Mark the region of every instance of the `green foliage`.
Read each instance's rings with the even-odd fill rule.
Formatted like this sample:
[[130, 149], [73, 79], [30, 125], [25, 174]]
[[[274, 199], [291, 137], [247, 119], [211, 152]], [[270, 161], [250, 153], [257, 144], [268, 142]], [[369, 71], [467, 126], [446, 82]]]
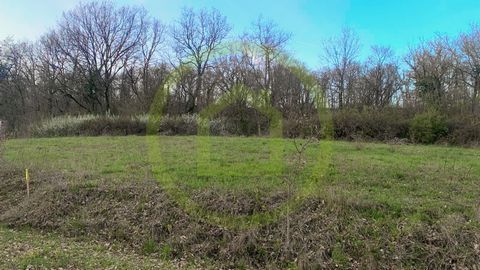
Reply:
[[340, 243], [336, 243], [332, 251], [332, 258], [336, 265], [337, 264], [339, 266], [343, 268], [347, 266], [349, 260], [348, 259], [348, 258], [344, 252]]
[[173, 251], [173, 249], [169, 244], [165, 244], [161, 247], [160, 252], [160, 254], [162, 259], [171, 259]]
[[418, 114], [414, 117], [410, 124], [410, 128], [409, 132], [412, 140], [413, 141], [418, 143], [429, 144], [437, 142], [440, 138], [444, 137], [448, 132], [448, 127], [446, 119], [442, 114], [436, 111], [429, 111], [424, 113]]
[[145, 255], [148, 255], [157, 252], [159, 248], [158, 247], [157, 243], [152, 239], [148, 239], [148, 240], [144, 242], [142, 246], [142, 250]]

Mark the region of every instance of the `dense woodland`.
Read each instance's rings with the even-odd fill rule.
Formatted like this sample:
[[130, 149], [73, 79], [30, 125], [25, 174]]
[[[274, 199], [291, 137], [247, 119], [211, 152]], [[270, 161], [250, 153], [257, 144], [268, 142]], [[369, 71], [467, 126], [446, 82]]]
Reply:
[[[326, 97], [327, 107], [332, 111], [335, 137], [353, 139], [361, 137], [383, 140], [406, 138], [427, 143], [443, 141], [461, 144], [479, 143], [480, 137], [480, 27], [473, 25], [469, 31], [454, 37], [438, 35], [435, 39], [420, 42], [405, 55], [398, 56], [389, 47], [373, 46], [367, 59], [360, 59], [361, 42], [353, 29], [345, 29], [335, 37], [318, 45], [319, 62], [326, 63], [321, 70], [311, 70], [286, 52], [292, 36], [270, 20], [260, 17], [241, 36], [234, 36], [227, 18], [215, 10], [196, 10], [185, 8], [179, 18], [168, 26], [150, 15], [143, 7], [121, 6], [108, 1], [84, 3], [65, 13], [55, 26], [36, 41], [19, 41], [9, 38], [0, 42], [0, 119], [6, 120], [12, 133], [20, 134], [35, 122], [63, 115], [81, 115], [85, 114], [129, 116], [147, 114], [158, 89], [168, 84], [167, 105], [163, 108], [168, 115], [194, 115], [240, 84], [262, 97], [261, 102], [279, 110], [285, 119], [284, 128], [290, 128], [308, 124], [296, 120], [316, 118], [316, 99], [320, 96]], [[226, 120], [258, 122], [258, 113], [245, 98], [238, 99], [222, 113]]]

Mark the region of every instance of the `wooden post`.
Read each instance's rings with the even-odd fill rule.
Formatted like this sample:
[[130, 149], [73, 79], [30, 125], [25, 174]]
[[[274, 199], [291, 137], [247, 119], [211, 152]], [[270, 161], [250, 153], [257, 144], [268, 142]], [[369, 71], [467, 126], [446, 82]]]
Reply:
[[29, 173], [28, 169], [25, 169], [25, 178], [27, 190], [27, 197], [29, 197], [30, 191], [29, 183], [30, 181]]

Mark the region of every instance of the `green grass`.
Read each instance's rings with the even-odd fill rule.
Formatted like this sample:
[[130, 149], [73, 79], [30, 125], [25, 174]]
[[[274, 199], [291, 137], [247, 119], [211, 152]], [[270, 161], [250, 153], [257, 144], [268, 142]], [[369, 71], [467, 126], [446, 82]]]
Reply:
[[[176, 186], [186, 195], [201, 191], [212, 190], [229, 193], [267, 196], [286, 189], [286, 180], [291, 180], [295, 191], [299, 191], [314, 177], [321, 176], [313, 195], [334, 205], [338, 203], [348, 205], [347, 213], [352, 213], [366, 222], [365, 226], [358, 224], [359, 219], [342, 224], [350, 234], [336, 236], [339, 240], [332, 250], [332, 259], [341, 266], [348, 263], [347, 253], [351, 255], [352, 246], [359, 246], [358, 250], [380, 245], [386, 241], [391, 245], [420, 228], [439, 225], [454, 234], [464, 228], [480, 232], [480, 149], [452, 147], [412, 145], [394, 145], [366, 143], [331, 142], [331, 155], [322, 155], [323, 143], [310, 145], [305, 154], [304, 172], [299, 173], [299, 164], [295, 162], [295, 148], [291, 140], [282, 139], [223, 137], [155, 137], [154, 145], [145, 137], [130, 136], [126, 137], [87, 137], [40, 139], [19, 139], [6, 141], [4, 155], [5, 159], [19, 169], [29, 168], [34, 179], [37, 171], [44, 170], [59, 171], [75, 179], [84, 179], [86, 186], [95, 186], [95, 181], [133, 181], [164, 176], [171, 178], [169, 183], [157, 178], [166, 189], [168, 185]], [[10, 265], [21, 265], [32, 261], [38, 264], [55, 263], [52, 267], [82, 260], [69, 253], [61, 255], [48, 255], [45, 262], [42, 250], [50, 250], [41, 248], [37, 253], [22, 255]], [[167, 259], [170, 253], [169, 246], [157, 245], [147, 239], [142, 250], [143, 254], [159, 253]], [[0, 244], [5, 245], [14, 238], [7, 235], [18, 234], [21, 243], [21, 235], [31, 235], [31, 232], [16, 232], [3, 229]], [[317, 174], [318, 164], [324, 162], [328, 165], [327, 170]], [[373, 256], [382, 256], [380, 250], [373, 249], [366, 251]], [[96, 259], [94, 263], [109, 262], [110, 258]], [[54, 242], [62, 240], [57, 237], [44, 236]], [[407, 264], [416, 265], [415, 254]], [[88, 242], [79, 245], [97, 245]], [[86, 268], [97, 268], [87, 264]], [[328, 160], [317, 159], [327, 156]], [[345, 238], [350, 246], [344, 245]]]
[[[7, 141], [4, 154], [7, 160], [19, 167], [30, 168], [34, 178], [35, 170], [48, 170], [59, 171], [76, 176], [82, 175], [88, 181], [103, 179], [130, 181], [151, 177], [150, 170], [165, 171], [174, 178], [175, 183], [190, 192], [196, 189], [205, 189], [212, 188], [231, 191], [270, 192], [285, 188], [284, 175], [291, 173], [296, 165], [289, 161], [294, 158], [295, 151], [292, 140], [258, 138], [206, 137], [160, 137], [160, 146], [161, 164], [156, 160], [148, 157], [151, 151], [145, 137], [128, 136], [130, 137], [85, 137], [42, 139], [20, 139]], [[421, 218], [426, 213], [437, 211], [444, 213], [460, 213], [474, 219], [477, 211], [477, 203], [480, 198], [480, 150], [450, 147], [409, 145], [394, 145], [363, 143], [333, 142], [331, 166], [326, 177], [322, 181], [321, 195], [333, 194], [365, 202], [379, 203], [391, 209], [393, 213], [405, 215], [412, 219]], [[312, 169], [318, 150], [319, 144], [313, 144], [306, 150], [307, 164], [305, 170]], [[271, 162], [271, 156], [273, 152], [279, 153], [284, 162]], [[296, 187], [300, 185], [306, 180], [300, 175], [293, 175]], [[202, 153], [206, 148], [208, 153]]]
[[146, 150], [145, 140], [141, 137], [86, 137], [64, 138], [34, 139], [9, 140], [6, 144], [5, 158], [20, 167], [28, 167], [33, 169], [50, 170], [74, 174], [81, 174], [93, 179], [106, 178], [126, 180], [131, 179], [137, 179], [145, 176], [149, 169], [148, 160], [144, 159]]
[[[39, 233], [31, 229], [15, 230], [0, 226], [0, 265], [0, 269], [113, 269], [172, 269], [180, 267], [158, 257], [148, 257], [137, 255], [133, 252], [125, 249], [125, 247], [114, 244], [92, 240], [88, 241], [62, 237], [58, 235], [49, 233]], [[190, 269], [195, 269], [189, 264], [184, 264], [181, 268]]]
[[366, 144], [360, 149], [352, 149], [353, 144], [343, 143], [336, 144], [335, 173], [329, 180], [328, 189], [343, 196], [365, 201], [379, 203], [390, 209], [392, 213], [414, 219], [438, 211], [439, 216], [454, 213], [464, 215], [473, 220], [478, 220], [478, 203], [480, 199], [480, 151], [476, 149], [471, 149], [431, 146], [393, 146], [378, 144]]

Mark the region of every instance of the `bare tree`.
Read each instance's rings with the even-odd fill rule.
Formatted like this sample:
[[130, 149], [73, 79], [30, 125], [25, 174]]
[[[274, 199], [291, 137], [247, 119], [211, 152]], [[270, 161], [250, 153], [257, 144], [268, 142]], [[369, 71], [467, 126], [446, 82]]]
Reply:
[[454, 56], [451, 51], [446, 37], [439, 37], [432, 41], [420, 44], [417, 48], [412, 49], [405, 59], [410, 69], [410, 76], [413, 80], [415, 84], [415, 89], [418, 94], [424, 101], [426, 103], [432, 106], [440, 106], [445, 103], [452, 84], [452, 79], [455, 71], [454, 62]]
[[460, 52], [461, 62], [459, 66], [463, 73], [466, 74], [465, 79], [465, 83], [472, 89], [471, 96], [471, 107], [472, 113], [476, 113], [479, 101], [480, 85], [480, 29], [478, 25], [473, 25], [470, 32], [465, 34], [461, 34], [458, 40], [458, 45]]
[[167, 76], [167, 66], [161, 62], [163, 56], [159, 52], [166, 37], [166, 30], [165, 26], [155, 19], [146, 22], [146, 26], [143, 34], [139, 42], [139, 46], [138, 51], [126, 65], [122, 73], [120, 96], [120, 101], [123, 105], [128, 104], [132, 104], [132, 98], [139, 107], [133, 108], [142, 112], [147, 112], [156, 90]]
[[[270, 93], [270, 102], [273, 106], [275, 103], [275, 95], [273, 87], [273, 74], [274, 62], [284, 49], [291, 36], [291, 34], [281, 30], [275, 22], [265, 19], [260, 15], [252, 25], [251, 32], [244, 35], [248, 42], [255, 44], [259, 50], [254, 50], [251, 57], [256, 58], [251, 63], [251, 67], [255, 69], [258, 64], [257, 58], [264, 60], [261, 66], [263, 72], [263, 76], [261, 82], [262, 87]], [[257, 56], [255, 52], [259, 52]]]
[[341, 108], [345, 105], [345, 99], [348, 90], [352, 88], [352, 74], [354, 74], [354, 70], [360, 49], [359, 39], [356, 33], [352, 30], [348, 28], [344, 28], [340, 36], [329, 40], [325, 45], [325, 59], [330, 66], [334, 89], [336, 93], [338, 107]]
[[173, 47], [181, 65], [190, 65], [194, 67], [196, 74], [196, 83], [195, 88], [191, 94], [191, 98], [188, 105], [188, 112], [193, 112], [197, 110], [199, 98], [205, 89], [205, 102], [207, 104], [212, 100], [212, 88], [203, 89], [204, 80], [204, 75], [208, 69], [212, 68], [211, 63], [215, 53], [221, 48], [221, 45], [232, 28], [227, 24], [226, 17], [220, 14], [218, 10], [213, 9], [209, 11], [203, 10], [196, 12], [192, 9], [183, 9], [180, 20], [176, 22], [172, 28], [171, 34], [174, 42]]
[[10, 38], [1, 43], [0, 56], [0, 112], [0, 118], [7, 120], [12, 128], [16, 128], [28, 119], [32, 118], [36, 119], [35, 114], [37, 99], [38, 87], [36, 58], [34, 50], [34, 44], [27, 42], [14, 42]]
[[393, 51], [387, 47], [382, 47], [374, 46], [372, 49], [372, 55], [368, 58], [365, 69], [363, 93], [360, 99], [362, 105], [375, 106], [373, 107], [381, 108], [391, 104], [393, 96], [401, 89], [401, 79], [398, 66], [394, 57]]
[[81, 4], [71, 11], [64, 13], [57, 29], [51, 35], [61, 57], [70, 63], [62, 68], [69, 68], [64, 72], [82, 74], [83, 89], [68, 89], [73, 91], [66, 90], [65, 94], [71, 98], [80, 106], [92, 112], [99, 111], [108, 113], [111, 109], [111, 101], [113, 93], [113, 83], [116, 77], [124, 68], [127, 64], [138, 52], [146, 33], [146, 28], [149, 24], [146, 12], [143, 8], [131, 7], [116, 7], [112, 2], [105, 1], [101, 2], [92, 2], [85, 4]]

